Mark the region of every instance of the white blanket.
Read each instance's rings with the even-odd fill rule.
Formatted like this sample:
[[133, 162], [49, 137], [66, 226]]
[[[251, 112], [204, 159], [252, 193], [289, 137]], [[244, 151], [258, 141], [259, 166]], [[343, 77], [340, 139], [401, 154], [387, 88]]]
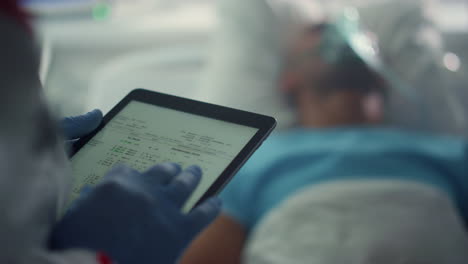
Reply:
[[457, 264], [468, 263], [468, 238], [456, 211], [447, 195], [431, 187], [414, 183], [399, 181], [348, 181], [313, 186], [300, 191], [266, 216], [251, 235], [244, 257], [245, 263], [265, 264], [285, 263], [350, 264], [439, 264], [444, 263]]

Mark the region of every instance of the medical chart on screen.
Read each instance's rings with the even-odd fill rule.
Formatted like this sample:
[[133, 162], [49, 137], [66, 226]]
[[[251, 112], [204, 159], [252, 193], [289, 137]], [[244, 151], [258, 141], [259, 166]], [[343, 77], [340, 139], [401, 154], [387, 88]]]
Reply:
[[202, 181], [185, 205], [183, 211], [188, 211], [201, 197], [228, 165], [256, 133], [259, 129], [200, 116], [136, 101], [132, 101], [115, 116], [109, 123], [72, 157], [73, 186], [71, 200], [77, 198], [83, 186], [97, 184], [106, 173], [117, 164], [125, 164], [139, 171], [144, 171], [155, 164], [163, 162], [174, 162], [180, 164], [183, 168], [195, 164], [200, 166], [203, 171]]

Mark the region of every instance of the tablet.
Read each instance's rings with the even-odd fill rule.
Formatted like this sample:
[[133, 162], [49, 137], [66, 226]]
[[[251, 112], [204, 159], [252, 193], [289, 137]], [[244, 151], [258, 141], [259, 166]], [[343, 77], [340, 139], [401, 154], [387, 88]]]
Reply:
[[211, 104], [141, 89], [136, 89], [130, 93], [111, 110], [108, 114], [104, 116], [102, 124], [92, 133], [76, 142], [73, 147], [71, 160], [73, 177], [73, 184], [71, 201], [77, 198], [84, 185], [96, 185], [112, 167], [118, 164], [125, 164], [139, 171], [144, 171], [155, 164], [165, 162], [174, 162], [180, 164], [183, 168], [195, 164], [200, 166], [203, 171], [203, 176], [200, 184], [183, 207], [183, 212], [188, 212], [196, 205], [219, 192], [261, 144], [274, 128], [276, 124], [275, 118], [262, 115]]

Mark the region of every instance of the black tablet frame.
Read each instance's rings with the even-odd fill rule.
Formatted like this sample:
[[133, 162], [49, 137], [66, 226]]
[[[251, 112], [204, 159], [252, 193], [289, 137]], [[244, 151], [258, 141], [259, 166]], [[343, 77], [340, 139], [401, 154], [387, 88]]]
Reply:
[[75, 142], [72, 149], [71, 156], [75, 154], [95, 136], [113, 118], [131, 101], [137, 101], [188, 113], [251, 127], [258, 128], [257, 132], [229, 164], [201, 198], [197, 201], [196, 206], [208, 198], [216, 195], [221, 191], [237, 172], [269, 135], [276, 126], [276, 120], [272, 117], [226, 107], [203, 102], [147, 90], [143, 89], [136, 89], [132, 91], [104, 116], [102, 122], [98, 128], [88, 135]]

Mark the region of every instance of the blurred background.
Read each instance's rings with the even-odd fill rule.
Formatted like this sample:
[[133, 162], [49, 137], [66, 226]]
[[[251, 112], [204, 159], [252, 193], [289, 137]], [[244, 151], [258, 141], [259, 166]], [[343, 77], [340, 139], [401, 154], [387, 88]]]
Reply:
[[129, 91], [139, 87], [192, 97], [196, 97], [199, 92], [199, 81], [200, 75], [206, 64], [207, 50], [212, 41], [217, 22], [215, 7], [212, 1], [198, 1], [121, 0], [107, 1], [81, 0], [32, 0], [23, 3], [36, 16], [35, 25], [39, 36], [42, 53], [41, 78], [48, 96], [59, 112], [64, 115], [79, 114], [96, 107], [107, 111]]
[[[396, 64], [396, 72], [427, 74], [416, 69], [427, 62], [419, 59], [429, 57], [422, 53], [409, 60], [421, 48], [401, 43], [415, 38], [423, 46], [436, 46], [435, 59], [447, 72], [445, 81], [435, 89], [427, 89], [418, 96], [429, 97], [440, 97], [440, 91], [447, 95], [447, 104], [456, 123], [454, 130], [466, 132], [465, 115], [468, 102], [466, 94], [468, 50], [468, 0], [353, 0], [179, 0], [24, 0], [23, 5], [34, 14], [42, 60], [40, 74], [46, 93], [56, 110], [62, 115], [80, 114], [94, 108], [99, 108], [106, 112], [127, 93], [134, 88], [144, 88], [272, 115], [278, 119], [281, 128], [290, 127], [294, 122], [294, 116], [277, 90], [278, 78], [291, 25], [320, 23], [347, 8], [354, 7], [361, 13], [362, 19], [381, 41], [383, 53], [392, 59], [400, 56], [401, 60]], [[438, 107], [442, 103], [434, 101], [428, 108]], [[443, 124], [445, 128], [453, 124]]]

